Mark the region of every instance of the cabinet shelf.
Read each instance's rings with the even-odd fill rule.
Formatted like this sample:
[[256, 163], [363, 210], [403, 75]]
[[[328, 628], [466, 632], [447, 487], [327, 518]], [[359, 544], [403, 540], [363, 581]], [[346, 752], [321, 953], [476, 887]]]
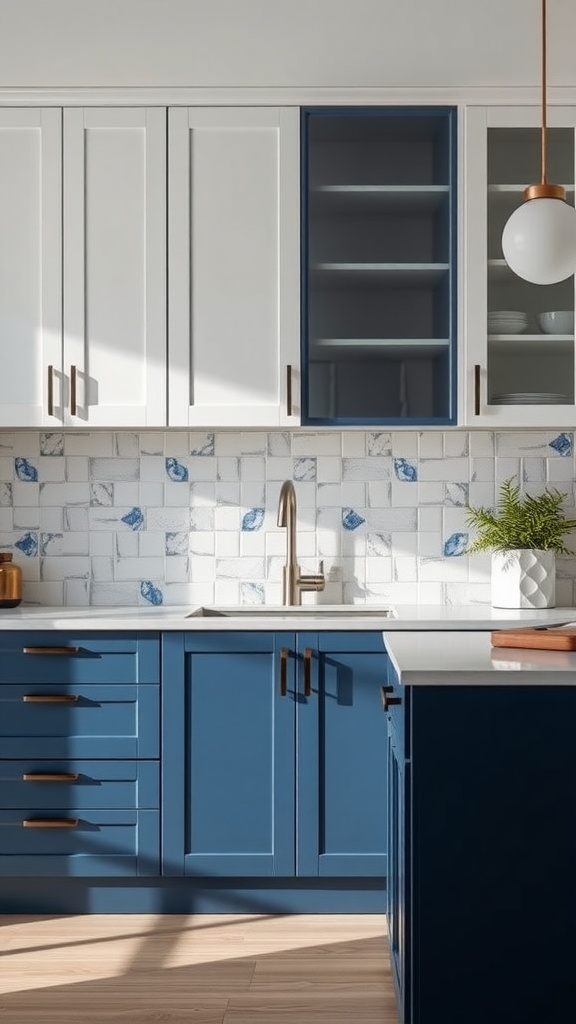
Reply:
[[516, 352], [525, 350], [534, 353], [535, 350], [542, 349], [542, 355], [551, 351], [560, 352], [570, 351], [574, 344], [574, 336], [570, 335], [515, 334], [488, 334], [488, 340], [492, 347], [504, 350], [512, 349]]
[[321, 262], [312, 264], [311, 269], [314, 278], [332, 278], [340, 283], [359, 285], [408, 285], [414, 287], [422, 287], [436, 284], [441, 281], [449, 269], [449, 263], [348, 263]]
[[359, 356], [366, 356], [385, 359], [413, 359], [423, 357], [429, 358], [444, 353], [449, 347], [449, 339], [411, 338], [406, 339], [396, 338], [322, 338], [314, 341], [311, 346], [311, 353], [313, 358], [342, 360], [348, 358], [355, 359]]
[[370, 210], [386, 212], [430, 212], [438, 208], [448, 195], [449, 191], [448, 185], [322, 185], [311, 188], [311, 202], [315, 210], [324, 209], [340, 211]]

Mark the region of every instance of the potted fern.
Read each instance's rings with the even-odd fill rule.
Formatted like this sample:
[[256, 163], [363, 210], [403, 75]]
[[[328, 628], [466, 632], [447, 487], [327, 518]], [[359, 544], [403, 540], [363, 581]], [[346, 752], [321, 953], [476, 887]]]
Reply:
[[567, 495], [555, 489], [547, 489], [537, 497], [521, 493], [520, 487], [514, 484], [513, 477], [501, 483], [496, 510], [469, 506], [467, 510], [467, 524], [478, 532], [467, 553], [492, 551], [492, 606], [506, 608], [534, 608], [555, 607], [556, 554], [571, 554], [564, 542], [565, 535], [576, 528], [576, 519], [568, 519], [563, 512], [563, 502]]

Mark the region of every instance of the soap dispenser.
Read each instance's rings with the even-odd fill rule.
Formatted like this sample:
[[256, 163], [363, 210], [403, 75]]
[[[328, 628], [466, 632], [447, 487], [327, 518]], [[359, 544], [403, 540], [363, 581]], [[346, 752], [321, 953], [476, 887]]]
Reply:
[[0, 609], [17, 607], [22, 602], [22, 573], [20, 567], [12, 562], [12, 552], [0, 552]]

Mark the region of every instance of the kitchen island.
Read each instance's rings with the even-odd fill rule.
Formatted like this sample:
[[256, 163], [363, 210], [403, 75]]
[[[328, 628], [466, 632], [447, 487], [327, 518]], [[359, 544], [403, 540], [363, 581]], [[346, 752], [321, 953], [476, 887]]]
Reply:
[[576, 1020], [576, 653], [491, 647], [490, 633], [389, 632], [385, 638], [392, 669], [382, 696], [388, 715], [389, 799], [389, 882], [388, 905], [391, 954], [400, 1018], [406, 1024], [538, 1024]]

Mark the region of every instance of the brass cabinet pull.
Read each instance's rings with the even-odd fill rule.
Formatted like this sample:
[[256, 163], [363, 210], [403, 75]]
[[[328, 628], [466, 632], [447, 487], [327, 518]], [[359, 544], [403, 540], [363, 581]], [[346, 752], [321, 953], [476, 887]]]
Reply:
[[474, 369], [474, 415], [480, 415], [480, 395], [481, 373], [481, 368], [480, 364], [475, 364]]
[[80, 649], [81, 648], [73, 646], [67, 647], [60, 647], [56, 646], [52, 647], [47, 647], [39, 646], [37, 647], [23, 647], [23, 654], [28, 655], [58, 655], [71, 656], [79, 653]]
[[69, 773], [64, 772], [60, 773], [24, 773], [22, 776], [22, 780], [26, 782], [68, 782], [77, 781], [79, 777], [79, 773]]
[[72, 363], [70, 371], [70, 412], [73, 416], [77, 415], [77, 366]]
[[52, 819], [25, 819], [21, 822], [23, 827], [34, 828], [73, 828], [77, 827], [79, 823], [79, 819], [57, 818]]
[[389, 696], [389, 694], [394, 691], [392, 686], [388, 686], [384, 687], [381, 687], [381, 697], [383, 708], [387, 712], [391, 706], [401, 705], [402, 698], [398, 696]]
[[54, 369], [53, 365], [48, 365], [48, 382], [47, 393], [48, 415], [53, 417], [54, 413], [54, 396], [53, 392], [54, 376]]
[[284, 698], [287, 694], [287, 671], [288, 665], [289, 649], [284, 647], [280, 649], [280, 696]]
[[78, 699], [78, 695], [56, 694], [29, 694], [27, 695], [23, 695], [22, 700], [23, 702], [36, 703], [75, 703]]
[[312, 692], [311, 678], [312, 660], [312, 649], [308, 647], [303, 650], [304, 678], [304, 696], [311, 696]]
[[287, 413], [288, 417], [293, 415], [292, 404], [292, 367], [289, 363], [287, 366], [286, 395]]

